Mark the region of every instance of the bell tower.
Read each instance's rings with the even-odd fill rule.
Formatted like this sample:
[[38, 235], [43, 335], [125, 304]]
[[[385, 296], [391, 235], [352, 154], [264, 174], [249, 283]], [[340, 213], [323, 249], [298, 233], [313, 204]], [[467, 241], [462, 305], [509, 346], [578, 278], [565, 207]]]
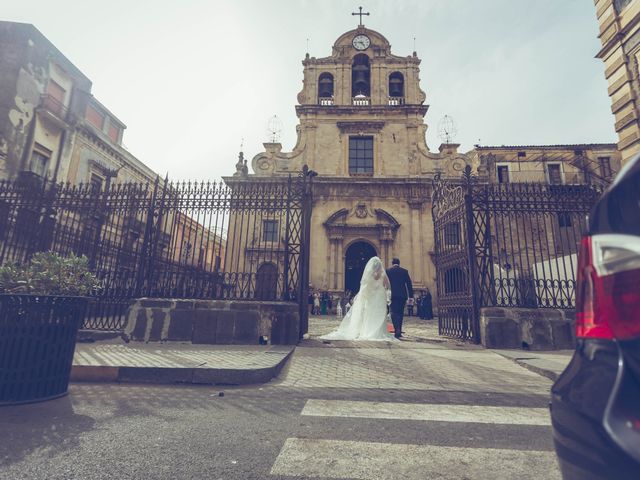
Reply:
[[299, 120], [296, 146], [286, 153], [279, 143], [264, 143], [265, 151], [256, 155], [250, 164], [257, 177], [297, 174], [306, 165], [319, 174], [314, 180], [314, 204], [311, 222], [311, 252], [310, 281], [314, 288], [340, 292], [352, 287], [353, 280], [371, 255], [378, 255], [385, 265], [390, 265], [391, 258], [397, 257], [409, 268], [415, 287], [433, 286], [434, 272], [429, 253], [433, 248], [430, 200], [431, 179], [436, 171], [463, 169], [467, 158], [453, 151], [431, 153], [426, 145], [424, 117], [428, 109], [425, 92], [420, 88], [420, 60], [415, 52], [404, 57], [393, 54], [388, 40], [380, 33], [365, 26], [361, 19], [369, 14], [359, 10], [357, 27], [340, 35], [334, 43], [329, 56], [316, 58], [307, 54], [303, 60], [303, 82], [295, 109]]
[[[297, 97], [296, 113], [300, 121], [297, 144], [290, 157], [299, 158], [321, 175], [348, 177], [376, 177], [417, 175], [425, 169], [433, 170], [425, 140], [426, 126], [423, 120], [429, 106], [424, 104], [426, 97], [419, 84], [419, 59], [416, 53], [403, 57], [392, 54], [390, 42], [381, 34], [366, 27], [361, 22], [356, 28], [341, 35], [335, 42], [330, 56], [318, 58], [307, 55], [303, 61], [303, 87]], [[366, 12], [354, 13], [362, 19]]]

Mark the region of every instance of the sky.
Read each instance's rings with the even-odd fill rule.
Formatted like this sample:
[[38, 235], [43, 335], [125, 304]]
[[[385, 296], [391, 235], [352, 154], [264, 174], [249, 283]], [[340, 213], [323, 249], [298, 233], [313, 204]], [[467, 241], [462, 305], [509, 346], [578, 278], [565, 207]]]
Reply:
[[249, 160], [263, 150], [262, 143], [268, 141], [269, 120], [276, 114], [282, 126], [281, 141], [284, 151], [290, 151], [295, 143], [297, 94], [302, 88], [302, 61], [306, 52], [315, 57], [330, 56], [333, 43], [343, 33], [357, 27], [358, 18], [351, 15], [360, 4], [371, 15], [364, 18], [364, 25], [386, 36], [395, 55], [408, 56], [415, 49], [422, 60], [420, 78], [430, 107], [426, 117], [428, 147], [435, 152], [442, 141], [437, 128], [445, 114], [453, 119], [461, 152], [470, 150], [475, 145], [512, 145], [617, 142], [602, 61], [594, 57], [600, 47], [594, 2], [579, 0], [382, 0], [355, 3], [341, 0], [108, 0], [4, 0], [1, 19], [34, 24], [58, 49], [93, 81], [93, 95], [127, 125], [123, 142], [128, 150], [158, 173], [176, 179], [215, 179], [234, 172], [240, 146]]

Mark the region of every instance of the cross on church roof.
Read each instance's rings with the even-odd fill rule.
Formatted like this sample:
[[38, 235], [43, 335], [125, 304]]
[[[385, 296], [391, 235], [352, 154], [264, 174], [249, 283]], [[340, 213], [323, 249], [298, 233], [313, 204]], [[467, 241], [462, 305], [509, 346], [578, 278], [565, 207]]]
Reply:
[[363, 26], [362, 21], [362, 16], [364, 15], [368, 16], [371, 14], [368, 12], [363, 13], [362, 11], [363, 7], [361, 6], [359, 7], [359, 11], [358, 13], [354, 12], [352, 12], [352, 15], [357, 15], [360, 17], [359, 22], [359, 26], [361, 27]]

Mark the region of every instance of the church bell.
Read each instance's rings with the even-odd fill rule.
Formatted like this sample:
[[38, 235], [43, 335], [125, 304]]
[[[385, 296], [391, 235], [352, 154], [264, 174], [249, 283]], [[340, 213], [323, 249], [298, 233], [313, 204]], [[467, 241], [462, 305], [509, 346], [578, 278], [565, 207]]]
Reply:
[[353, 71], [353, 85], [355, 90], [360, 91], [368, 91], [368, 67], [365, 65], [356, 65], [352, 67]]
[[331, 97], [333, 94], [333, 86], [331, 81], [321, 81], [319, 87], [319, 96], [322, 97]]
[[354, 84], [362, 83], [365, 84], [367, 83], [367, 79], [368, 67], [365, 65], [357, 65], [353, 67], [353, 74]]

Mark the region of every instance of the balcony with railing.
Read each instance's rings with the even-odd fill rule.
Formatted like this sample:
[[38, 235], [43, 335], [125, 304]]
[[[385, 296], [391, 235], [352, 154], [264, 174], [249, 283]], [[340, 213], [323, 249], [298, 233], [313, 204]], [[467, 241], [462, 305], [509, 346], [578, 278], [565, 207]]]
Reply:
[[59, 122], [66, 123], [67, 117], [68, 108], [61, 102], [53, 96], [48, 94], [42, 94], [40, 97], [39, 111], [44, 112], [50, 118]]
[[53, 114], [59, 118], [64, 119], [66, 115], [67, 111], [67, 107], [61, 102], [57, 99], [51, 95], [47, 94], [43, 94], [40, 98], [40, 108], [44, 109]]
[[355, 106], [368, 106], [372, 103], [370, 97], [363, 95], [357, 95], [354, 97], [352, 97], [352, 105]]
[[332, 96], [330, 97], [319, 97], [318, 102], [319, 105], [324, 106], [333, 106], [334, 104], [334, 97]]
[[397, 106], [404, 105], [405, 103], [405, 98], [401, 96], [400, 97], [394, 96], [389, 96], [388, 99], [388, 105], [391, 106]]

